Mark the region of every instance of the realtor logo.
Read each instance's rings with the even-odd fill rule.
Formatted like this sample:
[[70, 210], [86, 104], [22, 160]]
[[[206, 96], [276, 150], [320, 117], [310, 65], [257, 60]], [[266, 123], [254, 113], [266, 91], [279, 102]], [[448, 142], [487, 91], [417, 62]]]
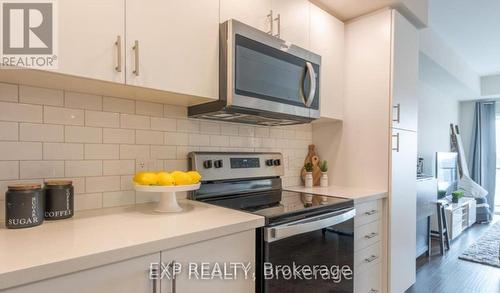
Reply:
[[6, 68], [9, 66], [14, 67], [52, 69], [57, 68], [56, 35], [56, 3], [52, 0], [43, 0], [45, 1], [33, 0], [29, 1], [1, 0], [0, 2], [2, 22], [1, 23], [1, 64]]

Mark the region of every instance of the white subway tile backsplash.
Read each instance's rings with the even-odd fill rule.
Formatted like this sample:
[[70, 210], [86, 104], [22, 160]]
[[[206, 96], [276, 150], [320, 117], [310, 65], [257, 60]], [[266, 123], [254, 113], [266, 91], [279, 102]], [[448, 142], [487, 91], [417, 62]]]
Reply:
[[120, 120], [121, 128], [138, 129], [150, 129], [151, 122], [151, 118], [148, 116], [137, 115], [125, 114], [121, 114], [120, 116]]
[[103, 175], [130, 175], [135, 173], [135, 160], [104, 160], [103, 163]]
[[151, 146], [151, 158], [156, 159], [175, 159], [176, 157], [176, 150], [177, 150], [175, 146]]
[[133, 180], [133, 175], [123, 175], [125, 176], [120, 176], [120, 186], [121, 190], [132, 190], [134, 189]]
[[106, 143], [132, 144], [136, 143], [135, 142], [135, 130], [123, 129], [104, 128], [103, 131], [103, 142]]
[[119, 145], [113, 144], [85, 144], [84, 152], [84, 156], [85, 160], [108, 159], [119, 159]]
[[82, 210], [95, 209], [102, 208], [102, 193], [92, 193], [90, 194], [79, 194], [75, 195], [75, 210], [78, 211]]
[[[8, 180], [19, 179], [19, 161], [0, 161], [0, 180]], [[1, 206], [0, 209], [2, 208]]]
[[240, 126], [239, 129], [238, 134], [239, 132], [239, 136], [247, 136], [251, 137], [255, 135], [254, 134], [255, 130], [254, 127], [246, 126]]
[[168, 131], [175, 131], [177, 126], [176, 127], [176, 123], [177, 123], [175, 119], [167, 118], [163, 118], [151, 117], [151, 129], [155, 130]]
[[0, 84], [0, 101], [13, 102], [18, 102], [18, 95], [19, 89], [18, 85], [13, 84], [1, 83]]
[[22, 104], [14, 103], [0, 102], [0, 120], [9, 121], [29, 122], [40, 123], [42, 122], [42, 106], [36, 105]]
[[270, 128], [270, 137], [275, 138], [283, 138], [284, 136], [284, 131], [282, 129], [276, 128]]
[[200, 132], [206, 134], [220, 134], [221, 130], [220, 124], [214, 122], [204, 121], [200, 121]]
[[[190, 152], [199, 151], [200, 149], [199, 147], [193, 146], [179, 146], [178, 145], [177, 150], [176, 158], [181, 160], [183, 159], [187, 159], [187, 157]], [[170, 158], [166, 158], [164, 159], [168, 159]]]
[[132, 190], [128, 191], [106, 192], [103, 193], [103, 207], [112, 207], [119, 206], [130, 205], [135, 203], [135, 192]]
[[175, 132], [165, 132], [165, 139], [164, 144], [169, 145], [174, 145], [183, 146], [188, 145], [189, 136], [187, 133]]
[[160, 131], [144, 130], [136, 130], [135, 135], [136, 133], [136, 144], [143, 144], [158, 145], [162, 145], [164, 142], [164, 133]]
[[102, 129], [100, 128], [91, 127], [73, 126], [65, 126], [64, 134], [65, 134], [65, 142], [86, 143], [102, 143]]
[[124, 113], [135, 114], [135, 101], [126, 99], [111, 97], [103, 97], [103, 111]]
[[18, 140], [19, 133], [18, 124], [17, 122], [0, 122], [0, 141], [14, 141]]
[[65, 98], [64, 96], [65, 103], [65, 107], [70, 108], [82, 109], [95, 110], [102, 110], [102, 97], [94, 95], [81, 93], [71, 92], [65, 92]]
[[258, 137], [269, 137], [270, 132], [269, 128], [265, 127], [261, 127], [263, 128], [255, 128], [255, 136]]
[[137, 159], [150, 158], [150, 146], [148, 145], [120, 145], [120, 159]]
[[185, 158], [184, 160], [180, 159], [181, 160], [165, 160], [164, 168], [170, 172], [176, 170], [178, 170], [183, 171], [188, 170], [188, 162]]
[[26, 86], [20, 86], [19, 91], [19, 101], [22, 103], [35, 104], [55, 106], [63, 106], [64, 102], [63, 91], [59, 90], [49, 89], [36, 87]]
[[222, 124], [221, 127], [221, 134], [226, 135], [237, 136], [239, 132], [239, 129], [237, 124]]
[[120, 125], [120, 120], [119, 113], [102, 112], [86, 110], [85, 113], [85, 126], [103, 127], [118, 128]]
[[64, 161], [20, 161], [20, 178], [23, 179], [49, 178], [57, 178], [64, 177]]
[[96, 176], [102, 176], [102, 161], [98, 160], [77, 160], [75, 161], [65, 161], [65, 176], [70, 177], [75, 177]]
[[44, 123], [58, 124], [71, 125], [84, 125], [84, 110], [62, 108], [56, 107], [44, 106]]
[[42, 160], [42, 143], [36, 142], [0, 142], [0, 160]]
[[174, 105], [166, 105], [165, 103], [164, 108], [164, 116], [166, 117], [170, 117], [183, 118], [187, 117], [187, 107], [178, 106]]
[[153, 116], [162, 117], [164, 112], [162, 104], [150, 102], [142, 101], [136, 101], [136, 114], [140, 115]]
[[210, 135], [210, 144], [211, 146], [215, 146], [224, 147], [229, 146], [229, 136], [216, 135], [212, 135], [211, 137]]
[[84, 151], [83, 144], [65, 143], [44, 143], [43, 148], [43, 160], [79, 160], [84, 158]]
[[54, 142], [60, 142], [64, 141], [64, 126], [61, 125], [45, 124], [21, 123], [20, 124], [20, 141], [31, 141]]
[[209, 146], [210, 144], [210, 137], [209, 135], [201, 134], [190, 134], [189, 137], [189, 145], [194, 146]]
[[199, 132], [200, 128], [200, 122], [199, 120], [189, 119], [178, 119], [177, 122], [177, 131], [182, 132], [190, 132], [195, 133]]
[[87, 177], [86, 180], [86, 192], [93, 193], [97, 192], [118, 191], [120, 190], [120, 176], [101, 176], [99, 177]]

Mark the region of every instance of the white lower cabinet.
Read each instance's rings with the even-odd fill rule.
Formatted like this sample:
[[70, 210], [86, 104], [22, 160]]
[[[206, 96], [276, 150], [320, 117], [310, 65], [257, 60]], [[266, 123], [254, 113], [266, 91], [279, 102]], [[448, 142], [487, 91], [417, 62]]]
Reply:
[[160, 252], [116, 263], [82, 271], [25, 285], [2, 291], [2, 293], [52, 293], [56, 292], [89, 293], [134, 293], [153, 292], [154, 282], [149, 279], [149, 269], [151, 263], [158, 263], [160, 260]]
[[384, 262], [385, 262], [383, 249], [384, 245], [384, 236], [382, 224], [383, 220], [383, 204], [382, 200], [373, 200], [355, 205], [356, 211], [355, 223], [354, 258], [354, 293], [373, 293], [382, 292], [382, 282]]
[[[255, 263], [255, 233], [253, 230], [190, 245], [162, 252], [161, 259], [163, 264], [176, 263], [181, 272], [174, 280], [162, 279], [161, 288], [161, 293], [175, 293], [192, 292], [215, 293], [230, 293], [234, 292], [243, 293], [255, 293], [255, 284], [253, 280], [253, 270]], [[216, 262], [223, 273], [225, 271], [234, 272], [230, 267], [231, 263], [243, 263], [247, 265], [250, 263], [252, 268], [246, 280], [242, 270], [238, 270], [238, 273], [234, 277], [227, 275], [221, 279], [215, 274], [213, 279], [208, 280], [203, 278], [215, 272], [215, 267]], [[209, 264], [203, 268], [203, 263]]]

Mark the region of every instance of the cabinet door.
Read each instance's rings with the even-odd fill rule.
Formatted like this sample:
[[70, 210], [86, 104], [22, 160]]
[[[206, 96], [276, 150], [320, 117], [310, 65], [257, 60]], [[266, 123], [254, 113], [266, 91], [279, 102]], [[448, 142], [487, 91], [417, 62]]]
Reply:
[[266, 32], [270, 32], [271, 27], [269, 14], [271, 10], [271, 0], [220, 0], [220, 22], [222, 23], [230, 19], [234, 19]]
[[419, 50], [418, 39], [418, 30], [400, 14], [394, 10], [393, 15], [393, 64], [392, 83], [393, 87], [392, 100], [393, 111], [392, 114], [392, 127], [402, 129], [416, 131], [418, 126], [417, 116], [418, 114], [418, 98], [417, 94]]
[[[139, 0], [128, 0], [126, 12], [126, 53], [127, 71], [126, 80], [127, 84], [191, 95], [218, 99], [218, 63], [219, 9], [218, 0], [206, 0], [202, 1], [190, 0], [151, 0], [146, 4]], [[135, 46], [137, 40], [138, 50]]]
[[[65, 0], [58, 2], [58, 27], [59, 32], [58, 41], [58, 68], [56, 72], [102, 80], [124, 83], [125, 77], [124, 56], [123, 52], [125, 28], [124, 20], [125, 14], [125, 0]], [[120, 36], [120, 44], [114, 44]], [[121, 45], [121, 53], [117, 52]], [[122, 68], [117, 68], [120, 64]]]
[[27, 285], [5, 290], [3, 293], [45, 293], [62, 292], [85, 293], [149, 293], [155, 292], [153, 289], [154, 281], [149, 279], [149, 273], [150, 263], [160, 263], [160, 253], [157, 253], [95, 268], [34, 283]]
[[311, 3], [310, 45], [310, 49], [321, 56], [320, 93], [320, 101], [321, 117], [338, 119], [342, 119], [343, 115], [343, 79], [344, 75], [343, 71], [344, 67], [344, 24], [340, 21], [325, 11]]
[[393, 130], [392, 153], [392, 170], [389, 212], [389, 276], [390, 292], [403, 292], [415, 282], [416, 236], [416, 170], [417, 148], [417, 132], [398, 130]]
[[[162, 252], [161, 255], [162, 263], [167, 264], [174, 262], [180, 265], [180, 274], [176, 276], [175, 280], [170, 280], [167, 278], [162, 278], [161, 289], [161, 293], [188, 292], [219, 293], [255, 293], [255, 284], [253, 280], [253, 269], [255, 265], [255, 231], [251, 230], [194, 244], [185, 246]], [[237, 275], [237, 279], [219, 279], [217, 275], [212, 279], [201, 279], [201, 263], [208, 263], [209, 268], [206, 272], [211, 273], [215, 263], [219, 264], [221, 269], [224, 271], [224, 264], [228, 265], [232, 262], [241, 262], [245, 264], [251, 263], [252, 269], [248, 276], [248, 279], [244, 279], [244, 275], [240, 270]], [[199, 278], [197, 278], [195, 272], [199, 273]], [[194, 266], [198, 266], [196, 270]]]
[[309, 49], [310, 46], [309, 41], [309, 34], [310, 4], [308, 0], [272, 0], [272, 8], [275, 18], [279, 13], [279, 29], [278, 24], [275, 20], [274, 27], [274, 34], [279, 33], [280, 38], [305, 49]]

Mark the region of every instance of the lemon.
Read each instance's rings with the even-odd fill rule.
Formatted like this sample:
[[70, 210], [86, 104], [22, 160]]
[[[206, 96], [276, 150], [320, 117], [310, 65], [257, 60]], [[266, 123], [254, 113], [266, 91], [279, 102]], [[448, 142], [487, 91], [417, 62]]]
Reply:
[[159, 172], [158, 174], [157, 172], [158, 180], [158, 184], [163, 186], [167, 186], [174, 185], [174, 177], [170, 174], [167, 172]]
[[140, 185], [156, 185], [158, 182], [158, 177], [156, 173], [150, 172], [140, 172], [136, 174], [133, 179], [134, 182]]
[[196, 171], [190, 171], [186, 173], [191, 177], [192, 184], [196, 184], [200, 182], [201, 178], [201, 175]]
[[188, 185], [192, 184], [191, 178], [187, 173], [179, 171], [175, 171], [171, 173], [171, 174], [174, 179], [175, 183], [175, 185]]

